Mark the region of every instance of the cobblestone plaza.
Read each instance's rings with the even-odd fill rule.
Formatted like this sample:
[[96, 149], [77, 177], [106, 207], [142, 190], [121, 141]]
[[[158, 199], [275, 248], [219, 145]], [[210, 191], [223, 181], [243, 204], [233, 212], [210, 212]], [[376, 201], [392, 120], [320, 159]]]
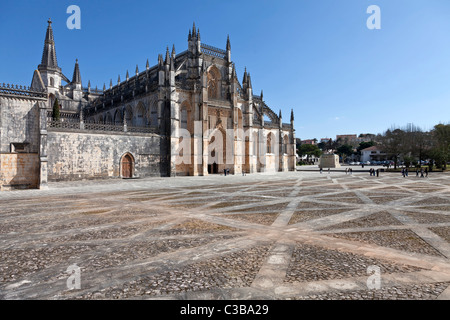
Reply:
[[[227, 299], [299, 300], [322, 299], [450, 299], [450, 176], [445, 173], [431, 173], [428, 178], [411, 177], [405, 178], [395, 173], [384, 173], [379, 177], [371, 177], [367, 172], [355, 172], [351, 175], [338, 171], [320, 174], [316, 171], [267, 174], [195, 177], [188, 177], [49, 183], [49, 190], [27, 190], [0, 193], [0, 299], [204, 299], [208, 300]], [[74, 265], [80, 268], [80, 289], [69, 290], [67, 268]], [[368, 288], [369, 266], [379, 267], [381, 284], [378, 289]]]

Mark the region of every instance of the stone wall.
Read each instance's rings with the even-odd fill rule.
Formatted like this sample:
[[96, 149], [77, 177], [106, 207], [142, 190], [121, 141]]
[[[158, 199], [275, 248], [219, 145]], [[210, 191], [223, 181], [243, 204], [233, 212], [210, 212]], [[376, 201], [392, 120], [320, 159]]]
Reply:
[[21, 99], [0, 97], [0, 152], [7, 153], [11, 152], [11, 143], [26, 143], [26, 152], [37, 153], [39, 150], [39, 112], [38, 103], [36, 100], [28, 99]]
[[36, 153], [4, 153], [0, 155], [0, 190], [22, 189], [37, 188], [39, 183], [39, 155]]
[[326, 168], [340, 168], [339, 160], [339, 156], [334, 154], [323, 154], [320, 158], [319, 163], [319, 167]]
[[119, 134], [109, 133], [93, 133], [84, 131], [76, 132], [53, 131], [48, 131], [47, 143], [48, 165], [48, 181], [54, 181], [113, 178], [121, 178], [121, 159], [127, 153], [131, 155], [135, 162], [133, 166], [133, 178], [152, 176], [167, 176], [166, 159], [161, 159], [161, 154], [165, 154], [163, 137], [155, 134], [141, 134], [123, 133]]

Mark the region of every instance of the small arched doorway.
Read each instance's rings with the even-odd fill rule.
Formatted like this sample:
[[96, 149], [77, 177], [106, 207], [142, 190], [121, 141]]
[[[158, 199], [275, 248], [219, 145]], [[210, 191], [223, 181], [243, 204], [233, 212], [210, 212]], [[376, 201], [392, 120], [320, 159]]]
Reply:
[[124, 155], [121, 160], [121, 174], [122, 178], [126, 179], [131, 178], [133, 177], [134, 161], [133, 157], [128, 153]]

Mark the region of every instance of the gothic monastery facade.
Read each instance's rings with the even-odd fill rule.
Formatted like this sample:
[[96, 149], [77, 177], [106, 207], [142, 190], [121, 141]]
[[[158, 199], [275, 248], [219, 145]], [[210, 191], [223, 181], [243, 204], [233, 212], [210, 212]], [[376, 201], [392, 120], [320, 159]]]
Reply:
[[[0, 186], [2, 190], [22, 188], [46, 188], [48, 181], [55, 181], [112, 178], [136, 178], [150, 176], [203, 175], [221, 173], [225, 170], [232, 174], [285, 171], [295, 170], [294, 114], [291, 110], [290, 123], [283, 123], [281, 110], [278, 115], [263, 101], [263, 93], [254, 96], [250, 72], [244, 71], [242, 82], [238, 80], [234, 63], [231, 59], [231, 45], [228, 37], [225, 51], [202, 43], [199, 30], [194, 26], [189, 32], [187, 50], [177, 54], [174, 47], [158, 57], [157, 64], [150, 67], [148, 60], [145, 70], [139, 71], [137, 66], [134, 73], [109, 84], [102, 89], [83, 87], [80, 66], [76, 60], [72, 78], [66, 77], [58, 65], [51, 21], [49, 19], [41, 62], [35, 70], [29, 87], [0, 83]], [[59, 106], [59, 112], [54, 112], [55, 100]]]

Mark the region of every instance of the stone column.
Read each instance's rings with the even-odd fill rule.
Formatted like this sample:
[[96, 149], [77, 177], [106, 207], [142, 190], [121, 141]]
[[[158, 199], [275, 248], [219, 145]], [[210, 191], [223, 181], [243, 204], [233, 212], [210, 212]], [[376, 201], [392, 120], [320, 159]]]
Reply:
[[44, 102], [38, 102], [39, 110], [39, 120], [40, 148], [39, 152], [40, 166], [39, 189], [44, 190], [48, 190], [48, 168], [47, 145], [47, 110], [46, 106]]

